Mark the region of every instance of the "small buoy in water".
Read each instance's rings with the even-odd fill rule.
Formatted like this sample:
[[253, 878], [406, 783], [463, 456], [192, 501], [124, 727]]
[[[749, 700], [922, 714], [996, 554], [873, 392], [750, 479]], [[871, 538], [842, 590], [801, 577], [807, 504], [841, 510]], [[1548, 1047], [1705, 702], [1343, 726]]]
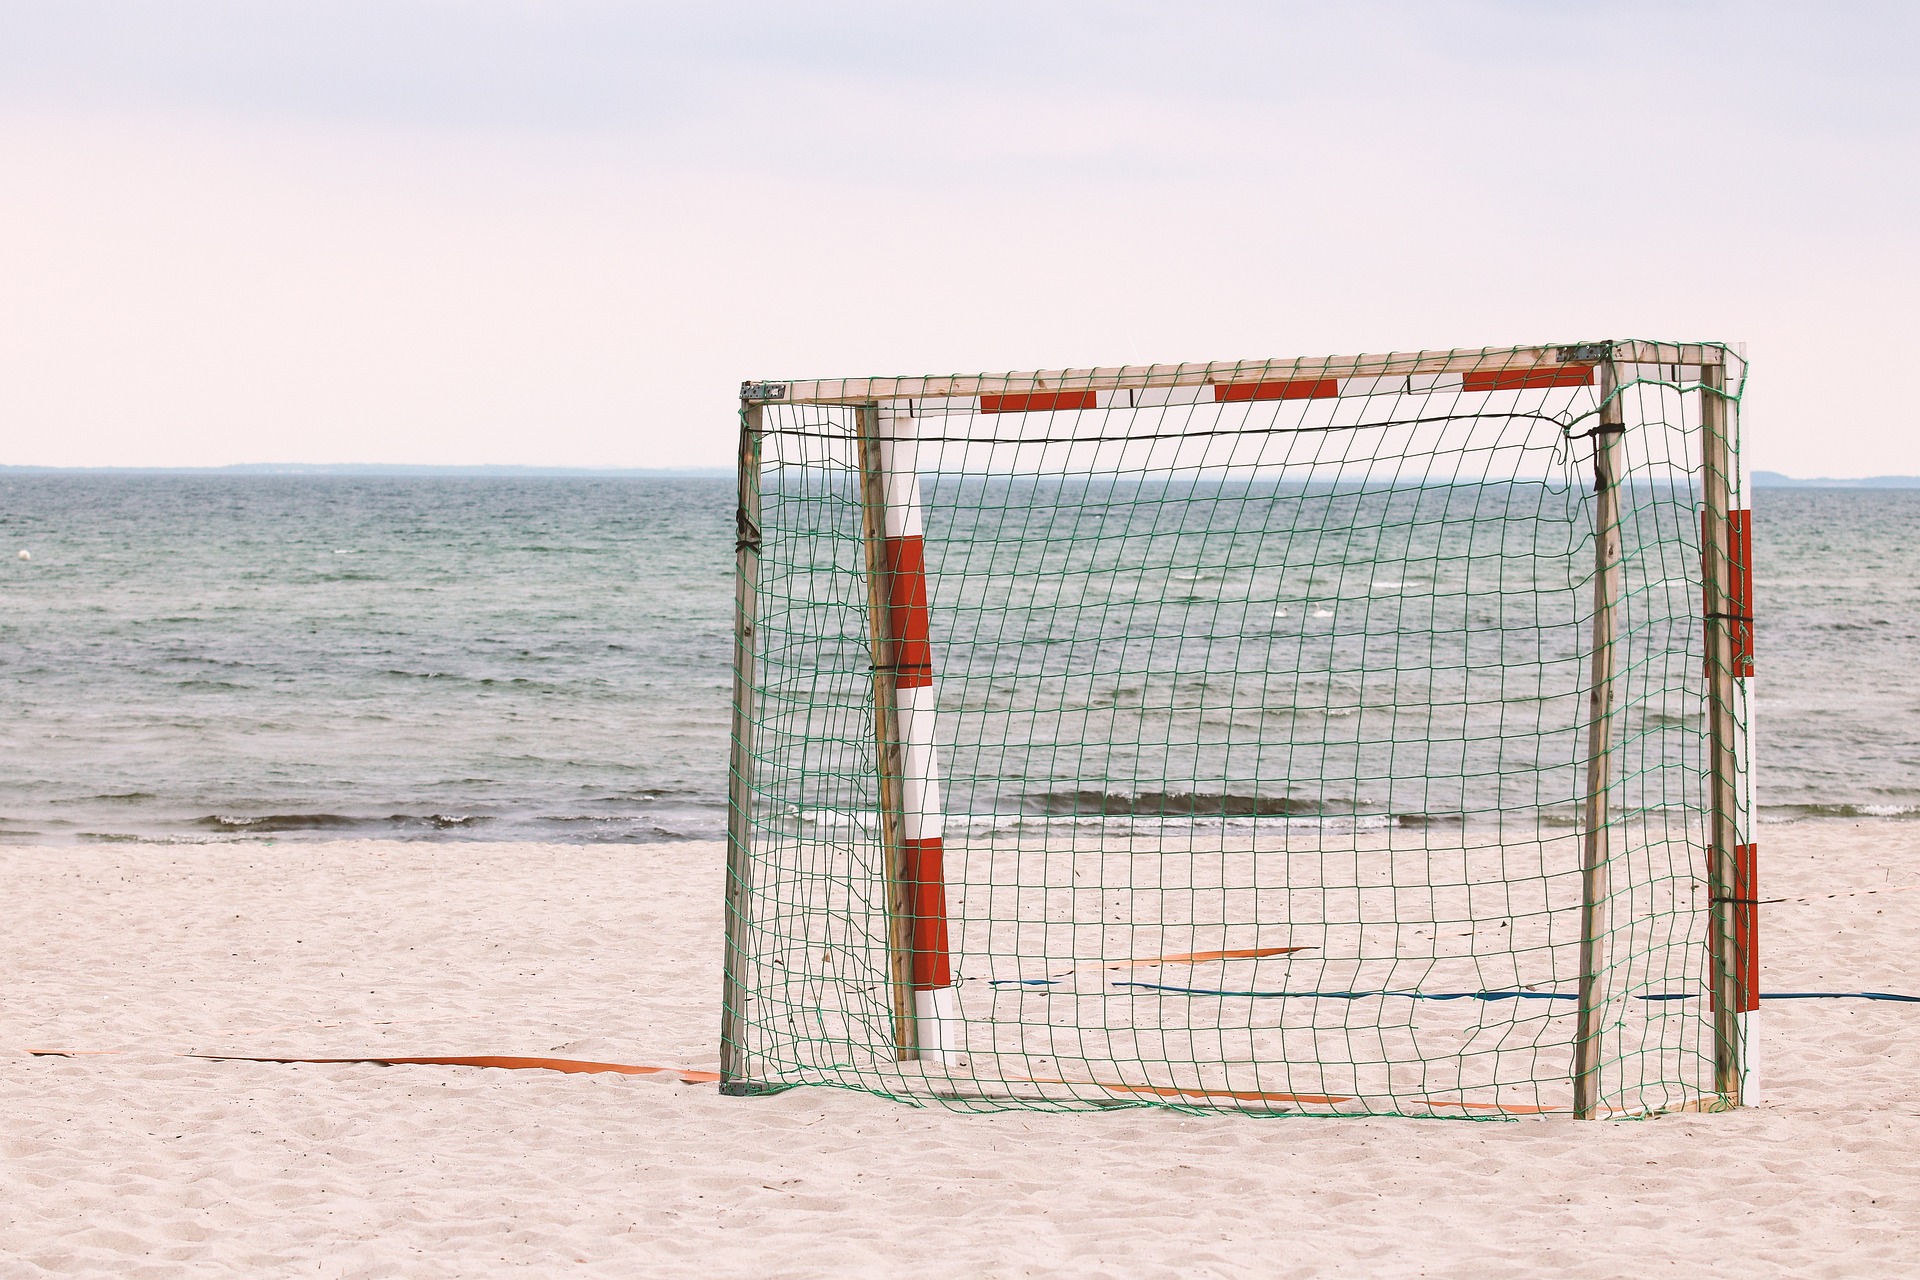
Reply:
[[30, 561], [32, 558], [30, 551], [23, 549], [18, 552], [18, 559], [21, 561]]

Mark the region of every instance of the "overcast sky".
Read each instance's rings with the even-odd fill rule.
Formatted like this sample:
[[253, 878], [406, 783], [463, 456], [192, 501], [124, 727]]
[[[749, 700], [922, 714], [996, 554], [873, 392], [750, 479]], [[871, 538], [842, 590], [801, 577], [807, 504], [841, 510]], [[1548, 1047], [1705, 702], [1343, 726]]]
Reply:
[[1914, 351], [1920, 350], [1920, 172], [1916, 133], [1920, 6], [1910, 3], [976, 3], [663, 5], [555, 0], [0, 0], [0, 463], [172, 466], [264, 461], [670, 466], [730, 463], [741, 379], [994, 370], [1159, 360], [1251, 358], [1635, 336], [1746, 341], [1755, 366], [1745, 417], [1755, 465], [1796, 474], [1920, 473]]

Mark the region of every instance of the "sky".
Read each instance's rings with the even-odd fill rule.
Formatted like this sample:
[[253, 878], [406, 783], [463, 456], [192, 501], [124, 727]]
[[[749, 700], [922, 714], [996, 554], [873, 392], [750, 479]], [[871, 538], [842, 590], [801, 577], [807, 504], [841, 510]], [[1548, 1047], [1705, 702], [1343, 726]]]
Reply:
[[1900, 392], [1920, 349], [1919, 5], [1886, 3], [1333, 2], [656, 4], [583, 0], [0, 0], [0, 464], [174, 466], [267, 462], [673, 467], [730, 464], [741, 380], [957, 372], [1651, 337], [1746, 342], [1754, 366], [1742, 417], [1753, 466], [1804, 476], [1920, 472], [1920, 397]]

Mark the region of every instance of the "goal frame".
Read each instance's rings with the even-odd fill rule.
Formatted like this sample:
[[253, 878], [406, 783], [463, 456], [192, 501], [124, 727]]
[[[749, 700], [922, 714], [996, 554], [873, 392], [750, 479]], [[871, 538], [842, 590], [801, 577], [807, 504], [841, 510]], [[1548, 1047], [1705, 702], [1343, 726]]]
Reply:
[[[916, 745], [900, 692], [899, 622], [914, 584], [897, 584], [889, 546], [909, 518], [918, 533], [918, 481], [905, 498], [885, 454], [899, 444], [880, 429], [882, 411], [914, 412], [1036, 412], [1196, 403], [1206, 400], [1319, 398], [1375, 391], [1338, 385], [1357, 378], [1410, 390], [1503, 390], [1598, 381], [1600, 405], [1594, 436], [1595, 574], [1581, 827], [1582, 885], [1578, 1006], [1572, 1073], [1575, 1118], [1598, 1119], [1603, 1009], [1599, 978], [1607, 967], [1612, 769], [1616, 683], [1614, 648], [1621, 602], [1619, 478], [1626, 472], [1620, 391], [1638, 379], [1666, 382], [1700, 394], [1700, 459], [1693, 475], [1701, 509], [1702, 605], [1706, 657], [1708, 840], [1707, 976], [1713, 1015], [1714, 1080], [1719, 1109], [1751, 1101], [1752, 1013], [1757, 1007], [1755, 848], [1751, 835], [1749, 725], [1752, 636], [1750, 513], [1738, 504], [1749, 491], [1740, 446], [1736, 367], [1744, 374], [1745, 356], [1723, 344], [1615, 340], [1329, 357], [1138, 365], [988, 374], [743, 382], [740, 387], [735, 619], [720, 1090], [734, 1096], [783, 1088], [754, 1081], [744, 1071], [741, 1020], [745, 935], [752, 892], [751, 801], [763, 410], [768, 405], [846, 406], [856, 409], [874, 677], [873, 704], [892, 963], [895, 1042], [900, 1059], [917, 1058], [928, 1027], [939, 1042], [941, 1024], [912, 982], [912, 837], [914, 770], [931, 770], [931, 714], [924, 717], [928, 742]], [[920, 624], [927, 609], [921, 568]]]

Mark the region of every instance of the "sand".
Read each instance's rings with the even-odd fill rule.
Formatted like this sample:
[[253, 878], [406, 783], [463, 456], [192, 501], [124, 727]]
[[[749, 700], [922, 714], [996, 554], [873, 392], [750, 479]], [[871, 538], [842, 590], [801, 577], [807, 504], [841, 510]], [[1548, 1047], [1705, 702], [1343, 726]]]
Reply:
[[[615, 847], [347, 842], [176, 846], [125, 844], [0, 850], [0, 974], [0, 1276], [803, 1275], [1920, 1275], [1920, 1004], [1781, 1001], [1763, 1009], [1764, 1102], [1741, 1112], [1618, 1123], [1202, 1118], [1163, 1111], [967, 1115], [817, 1089], [739, 1100], [675, 1078], [416, 1066], [284, 1065], [196, 1060], [179, 1054], [525, 1054], [705, 1068], [716, 1066], [721, 848], [711, 845]], [[1762, 832], [1766, 896], [1848, 894], [1765, 907], [1763, 981], [1767, 990], [1919, 990], [1920, 887], [1920, 826], [1894, 823], [1770, 826]], [[30, 1047], [110, 1051], [94, 1057], [29, 1057]]]
[[[960, 1015], [948, 1043], [965, 1046], [964, 1063], [896, 1062], [888, 1032], [893, 1016], [885, 916], [863, 905], [884, 898], [871, 851], [852, 839], [834, 846], [802, 832], [756, 842], [755, 882], [766, 887], [747, 930], [742, 1073], [787, 1083], [837, 1083], [892, 1094], [1041, 1098], [1099, 1106], [1154, 1090], [1265, 1114], [1276, 1109], [1359, 1115], [1570, 1108], [1577, 1006], [1570, 1000], [1261, 999], [1234, 992], [1574, 992], [1581, 966], [1581, 839], [1569, 828], [1544, 840], [1486, 829], [1299, 825], [1259, 833], [1084, 827], [1050, 841], [1019, 833], [971, 834], [947, 845], [943, 862]], [[1612, 874], [1620, 893], [1602, 1011], [1603, 1108], [1640, 1115], [1700, 1106], [1713, 1086], [1711, 1031], [1701, 1003], [1640, 1000], [1632, 993], [1679, 988], [1706, 951], [1705, 886], [1691, 873], [1697, 853], [1663, 831], [1627, 829]]]

